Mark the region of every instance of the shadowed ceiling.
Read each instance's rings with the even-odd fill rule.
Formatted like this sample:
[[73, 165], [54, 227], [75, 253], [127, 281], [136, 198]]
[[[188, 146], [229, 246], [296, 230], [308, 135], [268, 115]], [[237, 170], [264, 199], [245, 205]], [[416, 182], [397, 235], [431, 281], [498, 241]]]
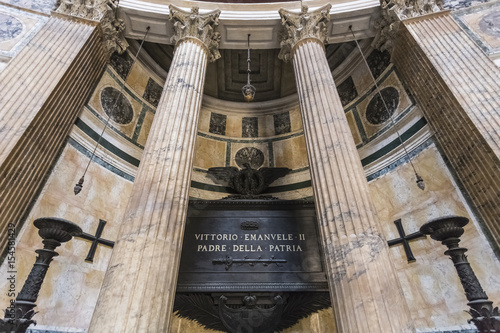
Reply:
[[[296, 92], [295, 78], [292, 64], [284, 62], [278, 59], [279, 49], [260, 49], [251, 51], [251, 84], [255, 86], [257, 90], [255, 101], [267, 101], [291, 95]], [[243, 101], [241, 89], [247, 82], [247, 50], [225, 50], [220, 50], [221, 58], [215, 62], [208, 64], [204, 93], [208, 95], [219, 99], [239, 102]], [[143, 48], [149, 55], [164, 71], [168, 72], [173, 56], [173, 45], [145, 42]], [[327, 45], [326, 52], [329, 65], [332, 71], [346, 60], [356, 46], [354, 42]]]

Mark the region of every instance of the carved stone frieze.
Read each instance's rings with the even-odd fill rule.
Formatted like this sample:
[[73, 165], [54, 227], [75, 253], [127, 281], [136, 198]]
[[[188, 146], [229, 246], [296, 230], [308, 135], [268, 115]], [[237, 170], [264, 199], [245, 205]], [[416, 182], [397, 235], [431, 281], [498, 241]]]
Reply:
[[62, 14], [99, 22], [103, 36], [103, 41], [106, 49], [110, 55], [115, 52], [122, 55], [128, 46], [128, 44], [123, 34], [125, 26], [123, 20], [117, 18], [118, 0], [60, 0], [57, 7], [56, 12]]
[[219, 24], [219, 20], [220, 10], [215, 10], [205, 14], [199, 14], [199, 7], [193, 7], [189, 13], [173, 5], [169, 6], [170, 13], [169, 17], [173, 24], [174, 34], [170, 41], [175, 44], [187, 38], [194, 38], [199, 40], [207, 47], [209, 61], [212, 62], [220, 58], [220, 54], [218, 48], [221, 37], [219, 32], [215, 31], [215, 27]]
[[293, 57], [293, 49], [297, 44], [299, 42], [306, 39], [316, 39], [324, 44], [327, 36], [327, 29], [326, 24], [330, 19], [329, 11], [332, 5], [328, 4], [320, 8], [313, 12], [308, 12], [308, 6], [303, 5], [299, 14], [290, 12], [282, 8], [278, 11], [281, 17], [282, 24], [285, 30], [280, 44], [281, 50], [278, 56], [281, 60], [288, 61]]
[[372, 43], [372, 47], [383, 51], [387, 50], [392, 51], [397, 34], [399, 29], [399, 25], [402, 20], [420, 16], [443, 10], [443, 0], [381, 0], [381, 15], [374, 23], [374, 28], [378, 31]]

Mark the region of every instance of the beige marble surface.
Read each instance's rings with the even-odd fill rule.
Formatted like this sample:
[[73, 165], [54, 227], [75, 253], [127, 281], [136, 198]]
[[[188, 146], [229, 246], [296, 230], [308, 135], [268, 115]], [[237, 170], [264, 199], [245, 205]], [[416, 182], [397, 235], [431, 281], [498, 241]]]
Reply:
[[[467, 253], [471, 265], [484, 289], [495, 304], [499, 305], [500, 295], [500, 263], [495, 256], [478, 223], [471, 213], [438, 151], [434, 145], [418, 155], [414, 162], [418, 172], [425, 180], [426, 190], [422, 192], [415, 184], [413, 171], [410, 165], [406, 164], [369, 184], [370, 193], [381, 221], [383, 233], [387, 239], [400, 238], [393, 220], [401, 219], [406, 235], [418, 231], [421, 225], [434, 218], [449, 215], [467, 216], [471, 220], [465, 229], [460, 245], [469, 249]], [[402, 244], [390, 248], [390, 253], [416, 326], [420, 329], [435, 329], [466, 324], [470, 316], [465, 312], [467, 301], [452, 262], [444, 253], [446, 247], [428, 237], [409, 242], [416, 261], [408, 264]]]
[[[71, 146], [67, 145], [34, 207], [27, 218], [27, 222], [19, 233], [16, 250], [16, 290], [19, 292], [36, 258], [35, 250], [43, 247], [38, 231], [32, 224], [33, 220], [40, 217], [59, 217], [72, 221], [81, 227], [84, 232], [94, 235], [101, 218], [107, 222], [102, 235], [103, 239], [116, 240], [122, 216], [132, 188], [132, 183], [93, 162], [90, 166], [82, 192], [77, 197], [73, 193], [73, 186], [81, 176], [89, 159]], [[53, 259], [38, 298], [35, 318], [40, 325], [49, 326], [59, 329], [83, 329], [88, 327], [107, 266], [113, 249], [98, 245], [93, 264], [85, 261], [90, 248], [90, 242], [82, 239], [73, 239], [56, 249], [60, 255]], [[8, 289], [6, 277], [7, 270], [5, 261], [0, 268], [0, 304], [4, 308], [10, 299], [3, 291]]]

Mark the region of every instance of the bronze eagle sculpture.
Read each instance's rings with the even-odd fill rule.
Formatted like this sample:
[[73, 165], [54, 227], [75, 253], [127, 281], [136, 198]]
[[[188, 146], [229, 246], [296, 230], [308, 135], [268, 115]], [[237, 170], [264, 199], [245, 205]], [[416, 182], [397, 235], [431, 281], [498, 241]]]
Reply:
[[249, 163], [243, 163], [244, 168], [241, 170], [235, 167], [215, 167], [208, 169], [208, 174], [213, 175], [216, 179], [225, 181], [228, 185], [239, 194], [245, 196], [255, 196], [260, 194], [266, 190], [272, 182], [279, 178], [283, 177], [292, 170], [288, 168], [273, 168], [263, 167], [257, 170], [252, 168]]

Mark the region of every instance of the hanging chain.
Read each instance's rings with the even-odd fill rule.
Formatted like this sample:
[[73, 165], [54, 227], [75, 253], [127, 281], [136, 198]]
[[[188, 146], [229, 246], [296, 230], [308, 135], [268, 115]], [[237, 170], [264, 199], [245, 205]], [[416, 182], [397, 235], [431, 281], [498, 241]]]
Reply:
[[[79, 194], [83, 188], [84, 178], [99, 146], [105, 132], [105, 131], [109, 125], [109, 122], [111, 117], [111, 113], [110, 111], [106, 120], [105, 125], [99, 137], [89, 160], [82, 176], [76, 185], [75, 184], [74, 191], [75, 195]], [[148, 26], [135, 56], [136, 61], [137, 60], [140, 52], [151, 27]], [[123, 96], [124, 86], [125, 88], [125, 82], [120, 88], [119, 93], [115, 100], [113, 107], [111, 109], [112, 112], [116, 109], [118, 102], [119, 98]]]
[[395, 128], [396, 133], [406, 156], [415, 174], [417, 180], [416, 181], [418, 187], [423, 190], [425, 189], [425, 184], [422, 178], [418, 174], [414, 165], [410, 157], [405, 144], [401, 137], [400, 133], [398, 129], [394, 120], [393, 115], [389, 110], [385, 100], [382, 95], [379, 87], [374, 76], [370, 69], [369, 65], [356, 38], [352, 29], [352, 25], [350, 25], [349, 28], [353, 36], [355, 42], [365, 64], [372, 79], [377, 92], [383, 104], [387, 114], [391, 122], [392, 127]]
[[251, 71], [250, 66], [251, 59], [250, 58], [250, 34], [248, 34], [247, 39], [247, 85], [250, 85], [250, 75]]

